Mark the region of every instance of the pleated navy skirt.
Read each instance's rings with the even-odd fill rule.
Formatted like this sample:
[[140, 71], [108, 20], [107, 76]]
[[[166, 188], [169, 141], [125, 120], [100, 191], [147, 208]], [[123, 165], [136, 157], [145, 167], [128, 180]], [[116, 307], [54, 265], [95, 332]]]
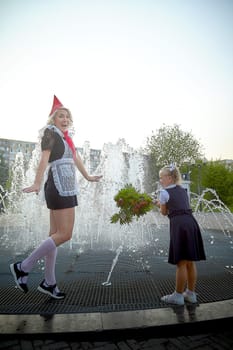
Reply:
[[206, 260], [206, 258], [203, 241], [199, 226], [196, 220], [192, 214], [186, 214], [174, 216], [170, 218], [170, 242], [169, 251], [168, 262], [172, 264], [177, 264], [179, 261], [184, 260], [195, 261]]

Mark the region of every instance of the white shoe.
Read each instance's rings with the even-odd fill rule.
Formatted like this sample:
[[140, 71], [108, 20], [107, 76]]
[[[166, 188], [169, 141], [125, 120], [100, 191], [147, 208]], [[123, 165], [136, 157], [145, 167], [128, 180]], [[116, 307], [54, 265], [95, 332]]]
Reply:
[[169, 304], [184, 305], [184, 296], [182, 294], [175, 292], [172, 294], [163, 296], [161, 299], [161, 301], [165, 302], [165, 303]]
[[192, 303], [194, 303], [192, 304], [197, 303], [197, 298], [196, 293], [188, 290], [186, 290], [183, 294], [184, 300], [187, 302]]

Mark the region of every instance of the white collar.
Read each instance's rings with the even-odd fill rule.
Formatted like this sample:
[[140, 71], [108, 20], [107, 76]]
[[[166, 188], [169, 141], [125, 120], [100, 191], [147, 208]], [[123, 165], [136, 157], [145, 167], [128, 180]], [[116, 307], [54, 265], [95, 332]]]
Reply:
[[47, 128], [51, 130], [53, 129], [56, 133], [57, 132], [63, 139], [64, 135], [63, 132], [54, 125], [48, 125]]
[[176, 186], [176, 184], [172, 184], [164, 188], [165, 189], [175, 188]]

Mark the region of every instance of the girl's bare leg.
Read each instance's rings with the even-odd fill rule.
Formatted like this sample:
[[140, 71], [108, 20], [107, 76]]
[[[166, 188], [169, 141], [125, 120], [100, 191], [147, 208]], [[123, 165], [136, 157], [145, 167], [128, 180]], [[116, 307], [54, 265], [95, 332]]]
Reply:
[[187, 281], [188, 276], [187, 269], [187, 262], [186, 260], [182, 260], [177, 264], [176, 273], [176, 292], [182, 294], [184, 291]]
[[197, 272], [196, 265], [194, 261], [188, 261], [187, 264], [187, 287], [189, 290], [194, 292], [195, 290], [196, 283], [197, 279]]

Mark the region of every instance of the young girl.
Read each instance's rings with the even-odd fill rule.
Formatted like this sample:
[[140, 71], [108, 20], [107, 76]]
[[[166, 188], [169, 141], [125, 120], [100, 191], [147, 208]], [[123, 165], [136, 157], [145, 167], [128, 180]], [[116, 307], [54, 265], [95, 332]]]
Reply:
[[160, 183], [163, 188], [160, 193], [158, 204], [162, 215], [167, 215], [170, 221], [170, 241], [168, 262], [177, 266], [176, 271], [176, 287], [174, 293], [162, 297], [161, 300], [166, 303], [184, 305], [184, 301], [187, 301], [191, 303], [196, 303], [197, 299], [195, 291], [195, 287], [197, 278], [197, 273], [195, 261], [204, 260], [206, 259], [202, 238], [199, 226], [191, 211], [188, 196], [186, 190], [181, 187], [181, 175], [178, 168], [173, 165], [164, 167], [159, 171]]
[[69, 110], [63, 106], [55, 95], [53, 104], [41, 142], [41, 157], [33, 184], [23, 190], [26, 193], [34, 192], [38, 194], [41, 188], [45, 171], [49, 164], [49, 170], [47, 180], [44, 186], [45, 200], [50, 213], [50, 224], [49, 237], [44, 241], [27, 257], [23, 261], [10, 264], [10, 268], [16, 284], [22, 292], [27, 293], [28, 289], [27, 282], [28, 274], [39, 259], [45, 257], [45, 274], [44, 279], [38, 287], [39, 291], [50, 296], [55, 299], [64, 299], [65, 293], [60, 291], [56, 284], [55, 269], [57, 251], [57, 247], [71, 239], [74, 225], [75, 215], [75, 208], [78, 204], [77, 198], [78, 186], [76, 176], [76, 167], [85, 179], [92, 182], [98, 182], [102, 176], [93, 176], [89, 175], [85, 168], [81, 158], [76, 150], [72, 140], [69, 134], [69, 130], [72, 126], [73, 122], [72, 116]]

